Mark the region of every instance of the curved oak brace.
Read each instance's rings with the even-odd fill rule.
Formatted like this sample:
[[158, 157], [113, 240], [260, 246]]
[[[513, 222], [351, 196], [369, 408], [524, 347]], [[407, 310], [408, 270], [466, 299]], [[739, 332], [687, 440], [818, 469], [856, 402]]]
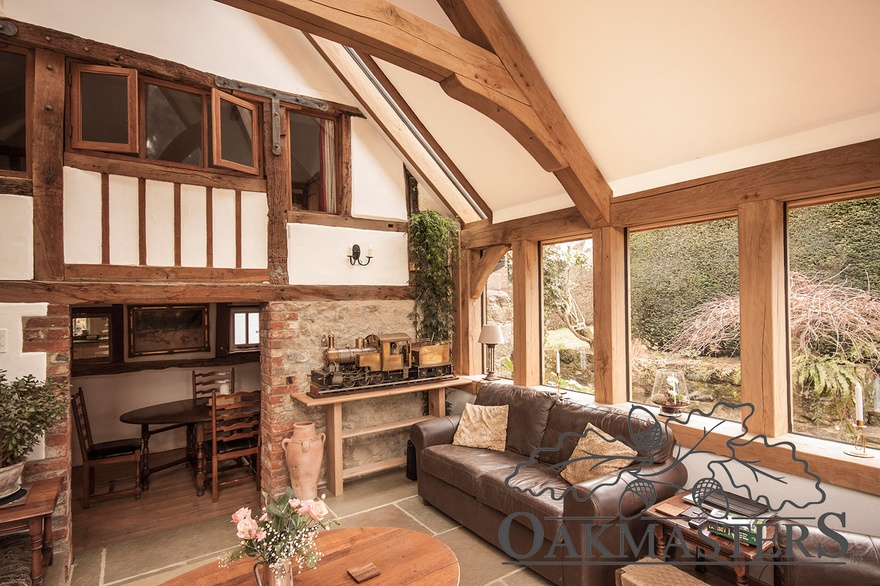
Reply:
[[489, 247], [483, 250], [481, 255], [472, 265], [470, 279], [470, 289], [469, 294], [472, 299], [476, 300], [482, 295], [489, 277], [502, 257], [511, 249], [511, 245], [500, 245]]

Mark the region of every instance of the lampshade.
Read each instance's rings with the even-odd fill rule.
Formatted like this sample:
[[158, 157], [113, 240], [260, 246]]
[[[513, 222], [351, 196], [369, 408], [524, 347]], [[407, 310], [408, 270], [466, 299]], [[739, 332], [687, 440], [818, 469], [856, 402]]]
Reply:
[[482, 344], [490, 344], [495, 345], [504, 343], [504, 338], [500, 326], [492, 324], [494, 325], [485, 325], [482, 327], [478, 342]]

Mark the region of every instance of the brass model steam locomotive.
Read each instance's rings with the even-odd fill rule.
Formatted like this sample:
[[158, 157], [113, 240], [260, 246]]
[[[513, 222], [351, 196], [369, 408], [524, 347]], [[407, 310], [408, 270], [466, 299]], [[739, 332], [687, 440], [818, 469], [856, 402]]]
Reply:
[[312, 387], [309, 394], [316, 396], [369, 389], [375, 387], [453, 377], [453, 368], [450, 358], [450, 344], [413, 341], [407, 334], [394, 334], [378, 335], [372, 334], [364, 338], [356, 338], [354, 348], [335, 348], [334, 336], [328, 336], [328, 346], [324, 352], [324, 367], [312, 370], [311, 377]]

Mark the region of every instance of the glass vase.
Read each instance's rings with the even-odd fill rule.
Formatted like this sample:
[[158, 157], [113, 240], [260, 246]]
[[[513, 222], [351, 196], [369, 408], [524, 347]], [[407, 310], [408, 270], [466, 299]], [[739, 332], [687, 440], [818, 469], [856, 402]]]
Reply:
[[294, 586], [294, 578], [293, 563], [288, 559], [283, 565], [283, 571], [276, 571], [270, 565], [265, 562], [257, 562], [254, 566], [254, 572], [257, 586]]

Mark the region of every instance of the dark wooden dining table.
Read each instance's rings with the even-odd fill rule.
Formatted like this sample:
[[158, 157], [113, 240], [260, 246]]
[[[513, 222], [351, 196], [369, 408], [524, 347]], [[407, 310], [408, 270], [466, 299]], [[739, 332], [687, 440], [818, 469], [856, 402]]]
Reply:
[[205, 476], [204, 425], [211, 422], [211, 410], [207, 398], [195, 400], [187, 399], [158, 404], [126, 412], [119, 417], [121, 422], [140, 425], [143, 443], [142, 460], [142, 483], [144, 489], [148, 489], [150, 473], [187, 461], [190, 453], [189, 445], [187, 449], [187, 457], [151, 469], [149, 465], [149, 438], [156, 430], [151, 431], [150, 426], [189, 425], [194, 426], [196, 476], [195, 480], [198, 497], [205, 493]]

